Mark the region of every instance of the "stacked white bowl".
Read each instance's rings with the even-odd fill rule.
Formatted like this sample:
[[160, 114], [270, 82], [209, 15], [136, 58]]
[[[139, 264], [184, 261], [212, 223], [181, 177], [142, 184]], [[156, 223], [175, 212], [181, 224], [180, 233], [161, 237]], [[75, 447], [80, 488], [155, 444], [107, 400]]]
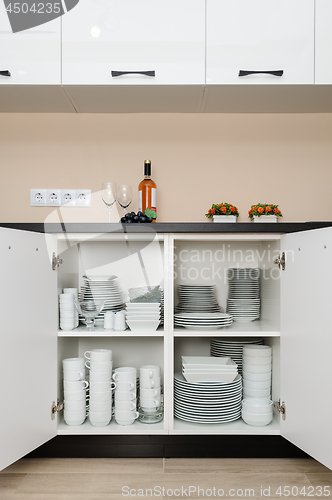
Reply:
[[115, 385], [112, 381], [112, 351], [107, 349], [95, 349], [84, 353], [85, 360], [85, 365], [90, 371], [89, 407], [89, 418], [90, 422], [93, 426], [100, 427], [106, 426], [110, 423], [112, 414], [112, 391]]
[[[249, 408], [244, 409], [244, 404], [242, 404], [242, 417], [245, 422], [251, 425], [266, 425], [272, 421], [273, 415], [271, 397], [271, 380], [272, 358], [272, 347], [264, 345], [243, 345], [243, 362], [242, 366], [243, 386], [243, 403], [249, 398], [254, 398], [257, 403]], [[264, 417], [257, 416], [262, 412], [262, 408], [264, 408]], [[256, 415], [254, 406], [257, 407], [258, 414]]]
[[84, 358], [68, 358], [63, 360], [63, 373], [64, 395], [64, 419], [66, 424], [75, 426], [83, 424], [86, 418], [87, 403], [86, 390], [88, 386], [88, 382], [84, 380], [85, 378]]
[[114, 394], [114, 403], [115, 407], [114, 412], [115, 419], [118, 424], [125, 426], [133, 424], [139, 415], [136, 410], [137, 400], [136, 396], [137, 392], [137, 370], [133, 367], [119, 367], [114, 370], [113, 379], [115, 382], [116, 386]]
[[[69, 294], [74, 295], [74, 301], [78, 299], [78, 289], [76, 288], [63, 288], [63, 294]], [[77, 309], [74, 305], [75, 321], [75, 326], [76, 328], [79, 324], [79, 318]]]
[[154, 365], [145, 365], [140, 367], [139, 376], [139, 392], [140, 396], [139, 400], [140, 408], [144, 411], [149, 411], [158, 409], [161, 405], [161, 370], [160, 366]]
[[59, 295], [59, 302], [60, 324], [60, 328], [63, 330], [70, 330], [74, 329], [77, 325], [77, 315], [74, 300], [75, 302], [75, 295], [71, 293], [64, 293]]
[[273, 403], [270, 399], [258, 398], [245, 398], [242, 402], [242, 418], [248, 425], [259, 426], [263, 426], [268, 425], [272, 421], [273, 417]]

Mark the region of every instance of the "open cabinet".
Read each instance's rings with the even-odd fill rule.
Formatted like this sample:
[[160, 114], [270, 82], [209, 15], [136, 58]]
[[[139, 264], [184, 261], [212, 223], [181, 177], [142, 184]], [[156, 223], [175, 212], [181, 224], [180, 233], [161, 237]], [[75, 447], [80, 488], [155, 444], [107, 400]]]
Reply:
[[[330, 327], [332, 228], [325, 228], [289, 234], [250, 233], [180, 234], [146, 232], [131, 234], [118, 233], [92, 234], [43, 234], [7, 229], [0, 229], [3, 286], [1, 291], [2, 315], [0, 371], [4, 387], [1, 417], [1, 446], [0, 467], [5, 467], [56, 435], [119, 434], [139, 435], [168, 434], [281, 435], [332, 469], [332, 459], [329, 452], [332, 444], [332, 433], [329, 423], [332, 407], [330, 358], [332, 350]], [[285, 402], [286, 414], [282, 415], [276, 410], [272, 423], [264, 427], [249, 426], [241, 420], [222, 424], [204, 424], [182, 421], [174, 417], [173, 402], [174, 373], [181, 370], [181, 355], [209, 355], [210, 338], [259, 337], [273, 347], [272, 400]], [[113, 352], [113, 367], [155, 364], [161, 366], [164, 401], [164, 420], [155, 424], [145, 424], [136, 421], [132, 426], [120, 426], [113, 421], [106, 427], [94, 427], [87, 421], [78, 427], [66, 426], [60, 412], [51, 418], [51, 403], [62, 398], [62, 358], [80, 356], [92, 348], [110, 348]], [[63, 287], [80, 287], [85, 272], [93, 274], [116, 274], [125, 297], [130, 287], [159, 284], [163, 287], [165, 300], [164, 325], [154, 332], [106, 331], [101, 327], [90, 333], [82, 327], [69, 331], [59, 330], [57, 296]], [[234, 323], [229, 327], [206, 331], [173, 327], [174, 307], [177, 303], [177, 286], [182, 283], [198, 283], [203, 280], [215, 285], [219, 303], [224, 306], [228, 295], [224, 271], [230, 267], [258, 267], [265, 276], [261, 281], [261, 318], [249, 323]], [[52, 270], [52, 253], [62, 258], [63, 262], [56, 271]], [[286, 267], [283, 271], [274, 261], [285, 252]]]

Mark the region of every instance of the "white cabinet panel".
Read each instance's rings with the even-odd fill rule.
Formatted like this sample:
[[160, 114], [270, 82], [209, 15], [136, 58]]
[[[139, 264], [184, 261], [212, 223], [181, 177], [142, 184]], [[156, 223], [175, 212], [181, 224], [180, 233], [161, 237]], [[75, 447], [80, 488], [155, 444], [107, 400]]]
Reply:
[[41, 85], [47, 85], [51, 84], [58, 85], [61, 83], [61, 18], [59, 17], [45, 24], [19, 32], [13, 33], [5, 7], [2, 1], [0, 7], [0, 71], [8, 70], [12, 76], [6, 76], [0, 75], [0, 85], [32, 84]]
[[0, 424], [0, 470], [17, 460], [56, 435], [56, 419], [51, 421], [51, 404], [56, 398], [57, 316], [57, 290], [56, 285], [57, 273], [52, 271], [50, 257], [55, 246], [54, 236], [2, 228], [0, 234], [1, 289], [0, 293], [1, 311], [0, 354], [1, 403]]
[[316, 0], [315, 13], [315, 83], [322, 84], [332, 84], [332, 63], [331, 58], [332, 36], [332, 4], [331, 0]]
[[[288, 84], [313, 83], [314, 79], [314, 0], [207, 0], [207, 84]], [[262, 73], [239, 76], [240, 70], [247, 71], [257, 71]], [[276, 76], [265, 72], [282, 70], [282, 76]]]
[[[91, 0], [80, 0], [77, 7], [63, 17], [63, 84], [114, 85], [185, 84], [205, 84], [205, 0], [170, 0], [166, 2], [159, 0], [128, 0], [95, 2]], [[119, 76], [112, 76], [112, 72], [135, 72]], [[151, 76], [137, 72], [154, 72], [155, 76]]]
[[314, 230], [282, 236], [282, 249], [286, 252], [286, 268], [281, 275], [281, 398], [286, 404], [286, 419], [281, 421], [281, 434], [297, 446], [328, 467], [332, 469], [332, 428], [331, 424], [332, 406], [332, 394], [331, 390], [332, 372], [331, 355], [332, 351], [331, 314], [332, 293], [331, 289], [332, 273], [332, 228]]

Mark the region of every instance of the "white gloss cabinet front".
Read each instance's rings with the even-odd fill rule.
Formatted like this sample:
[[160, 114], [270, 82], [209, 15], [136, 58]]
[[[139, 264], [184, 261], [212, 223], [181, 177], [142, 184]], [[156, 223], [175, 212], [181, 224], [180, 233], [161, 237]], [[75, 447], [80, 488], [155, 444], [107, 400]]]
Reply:
[[314, 0], [207, 0], [207, 61], [206, 84], [314, 84]]
[[331, 57], [332, 35], [331, 23], [332, 21], [332, 2], [329, 0], [316, 0], [315, 17], [315, 84], [332, 84], [332, 66]]
[[[0, 85], [23, 85], [27, 84], [36, 85], [61, 85], [61, 18], [58, 17], [44, 24], [34, 27], [13, 33], [5, 5], [1, 2], [0, 9], [0, 52], [1, 56], [0, 65]], [[23, 8], [29, 4], [23, 3], [16, 3], [12, 2], [11, 7], [17, 9]], [[38, 4], [46, 9], [46, 4]], [[3, 73], [8, 71], [7, 75]]]
[[205, 83], [205, 0], [170, 0], [166, 2], [151, 0], [126, 0], [107, 2], [94, 2], [90, 0], [81, 0], [77, 6], [63, 17], [63, 36], [62, 57], [63, 65], [62, 84], [67, 85], [148, 85], [197, 84], [201, 85]]

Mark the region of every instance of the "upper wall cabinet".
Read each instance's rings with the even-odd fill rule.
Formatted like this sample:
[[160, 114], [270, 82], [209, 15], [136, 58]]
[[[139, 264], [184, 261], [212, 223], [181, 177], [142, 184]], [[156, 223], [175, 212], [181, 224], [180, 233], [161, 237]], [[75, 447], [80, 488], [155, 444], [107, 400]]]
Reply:
[[207, 0], [207, 84], [312, 84], [314, 80], [314, 0]]
[[102, 0], [98, 2], [91, 0], [81, 0], [77, 6], [63, 17], [63, 85], [111, 85], [196, 84], [200, 85], [205, 83], [205, 0], [124, 0]]
[[332, 84], [332, 62], [331, 58], [332, 38], [332, 0], [316, 0], [315, 31], [315, 83], [322, 84]]
[[16, 15], [21, 17], [21, 22], [28, 24], [33, 24], [33, 10], [29, 13], [26, 9], [40, 9], [59, 8], [59, 4], [49, 3], [34, 4], [21, 2], [6, 2], [8, 13], [3, 2], [1, 2], [0, 9], [0, 85], [32, 84], [41, 85], [61, 85], [61, 18], [58, 17], [44, 24], [19, 31], [13, 32], [9, 17], [14, 27], [20, 28], [20, 22], [16, 23]]

